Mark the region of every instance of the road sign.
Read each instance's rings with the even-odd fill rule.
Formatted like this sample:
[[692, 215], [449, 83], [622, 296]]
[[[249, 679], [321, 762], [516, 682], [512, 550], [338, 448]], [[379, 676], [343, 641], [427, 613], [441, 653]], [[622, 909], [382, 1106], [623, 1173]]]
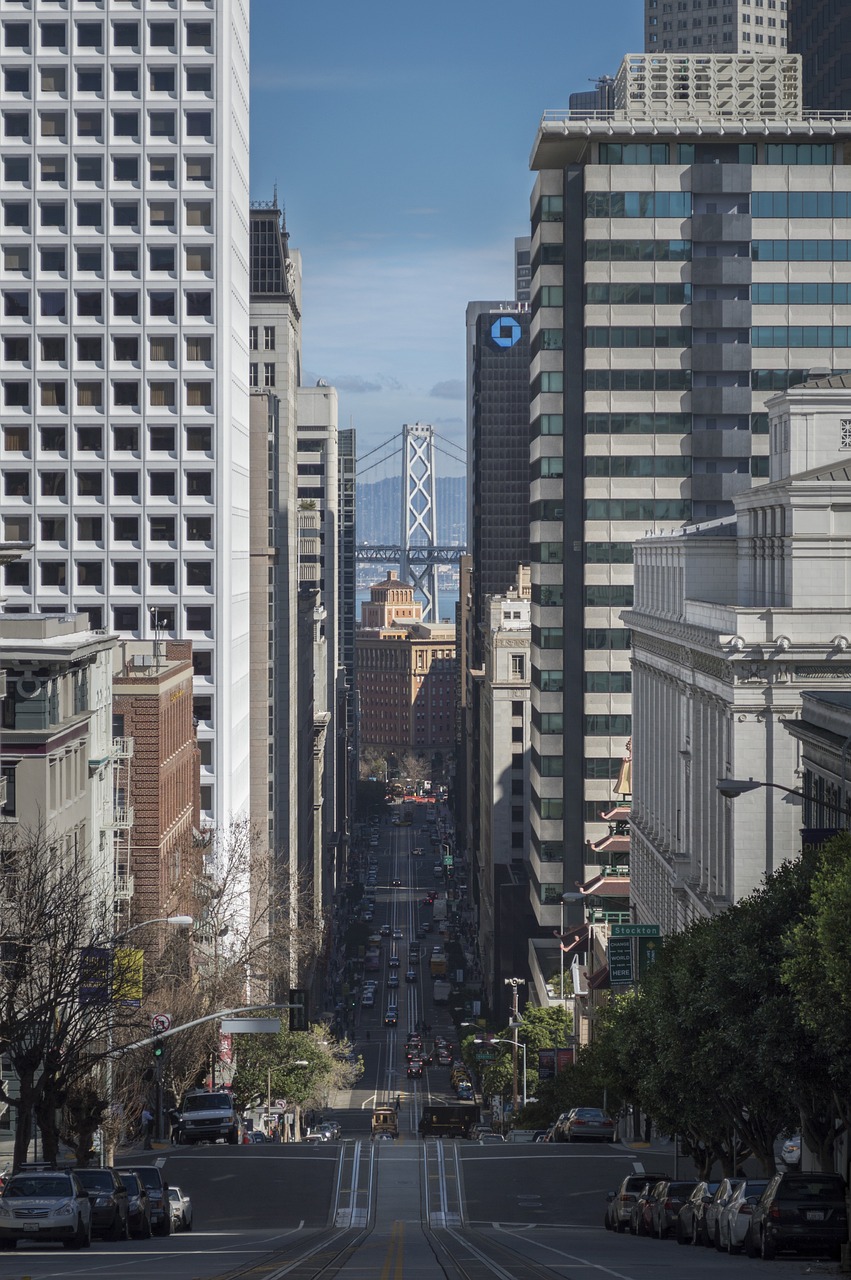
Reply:
[[610, 938], [659, 937], [661, 932], [659, 924], [611, 924], [610, 929]]
[[280, 1018], [239, 1018], [221, 1019], [221, 1033], [228, 1034], [260, 1033], [271, 1034], [276, 1034], [280, 1031], [281, 1023]]
[[643, 981], [649, 968], [657, 961], [660, 948], [660, 940], [653, 938], [640, 938], [638, 944], [639, 981]]
[[610, 938], [607, 946], [610, 984], [614, 985], [621, 984], [628, 984], [633, 982], [632, 942], [630, 938]]
[[172, 1016], [169, 1014], [159, 1014], [152, 1017], [150, 1023], [151, 1031], [156, 1034], [168, 1031], [172, 1025]]
[[496, 1053], [492, 1050], [477, 1050], [475, 1054], [476, 1060], [481, 1063], [496, 1061]]

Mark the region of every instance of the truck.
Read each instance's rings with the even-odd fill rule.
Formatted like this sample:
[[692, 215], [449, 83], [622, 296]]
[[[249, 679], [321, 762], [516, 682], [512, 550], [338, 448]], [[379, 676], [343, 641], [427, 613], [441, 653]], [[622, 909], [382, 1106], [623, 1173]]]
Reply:
[[433, 919], [435, 923], [443, 922], [446, 918], [447, 912], [447, 903], [444, 896], [438, 896], [433, 903]]
[[451, 983], [445, 979], [438, 979], [434, 982], [433, 989], [433, 1001], [435, 1005], [447, 1004], [448, 1002], [451, 990]]
[[447, 971], [447, 963], [445, 954], [443, 952], [431, 955], [430, 964], [430, 973], [432, 978], [445, 978]]
[[179, 1141], [185, 1144], [193, 1144], [199, 1141], [216, 1141], [220, 1138], [233, 1145], [239, 1144], [241, 1126], [231, 1094], [226, 1090], [198, 1090], [187, 1093], [183, 1100], [178, 1127]]
[[424, 1107], [418, 1126], [419, 1133], [423, 1137], [469, 1138], [471, 1128], [479, 1119], [479, 1106], [474, 1103], [458, 1103], [456, 1104], [429, 1104]]
[[398, 1138], [398, 1117], [394, 1106], [375, 1107], [372, 1114], [371, 1131], [373, 1139], [382, 1136], [388, 1136], [394, 1139]]

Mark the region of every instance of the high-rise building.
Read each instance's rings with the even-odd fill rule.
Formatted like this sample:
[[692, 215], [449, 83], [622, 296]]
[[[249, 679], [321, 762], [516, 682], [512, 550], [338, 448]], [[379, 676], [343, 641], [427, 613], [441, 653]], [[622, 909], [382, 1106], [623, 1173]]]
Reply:
[[613, 106], [614, 79], [610, 76], [602, 76], [597, 79], [593, 90], [575, 92], [569, 95], [568, 104], [572, 118], [585, 114], [591, 116], [598, 114], [602, 115], [611, 110]]
[[298, 633], [297, 409], [301, 342], [301, 256], [290, 247], [278, 199], [253, 204], [250, 213], [250, 317], [249, 332], [252, 427], [251, 482], [252, 503], [251, 616], [252, 642], [252, 820], [267, 832], [269, 847], [295, 877], [299, 844], [299, 761], [294, 745], [298, 742]]
[[851, 106], [851, 11], [846, 4], [825, 0], [789, 0], [788, 25], [788, 51], [802, 56], [803, 99], [806, 107], [813, 110], [846, 112]]
[[700, 53], [756, 53], [785, 51], [787, 44], [787, 0], [726, 0], [713, 0], [705, 5], [701, 0], [644, 0], [645, 20], [645, 51], [651, 53], [659, 52]]
[[91, 624], [132, 637], [179, 637], [193, 640], [196, 697], [211, 714], [199, 716], [199, 739], [210, 744], [201, 790], [202, 817], [208, 824], [245, 810], [248, 802], [247, 514], [248, 140], [248, 11], [244, 0], [179, 0], [160, 6], [36, 0], [3, 14], [2, 197], [0, 464], [5, 537], [33, 545], [7, 573], [9, 611], [85, 612]]
[[[632, 543], [647, 532], [730, 514], [732, 497], [768, 474], [767, 398], [814, 367], [848, 367], [851, 330], [832, 321], [851, 284], [845, 217], [851, 212], [851, 184], [844, 161], [851, 125], [810, 118], [802, 137], [798, 58], [785, 55], [732, 59], [631, 55], [621, 69], [614, 117], [605, 121], [544, 116], [533, 150], [533, 294], [531, 334], [532, 760], [531, 868], [534, 905], [542, 927], [560, 923], [560, 894], [600, 868], [586, 841], [599, 842], [631, 730], [629, 635], [619, 616], [632, 602]], [[553, 860], [563, 862], [562, 883], [550, 882]]]

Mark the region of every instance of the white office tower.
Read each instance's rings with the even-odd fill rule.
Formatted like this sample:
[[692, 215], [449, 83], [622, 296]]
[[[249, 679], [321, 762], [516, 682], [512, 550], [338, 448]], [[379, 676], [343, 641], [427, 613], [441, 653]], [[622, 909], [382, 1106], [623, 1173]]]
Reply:
[[7, 611], [85, 612], [92, 623], [129, 636], [191, 638], [195, 657], [195, 710], [202, 755], [202, 812], [208, 824], [245, 810], [248, 796], [247, 493], [248, 409], [248, 12], [243, 0], [30, 0], [4, 0], [0, 12], [3, 65], [0, 91], [2, 182], [0, 463], [4, 538], [33, 542], [32, 551], [7, 569]]
[[649, 52], [713, 53], [785, 52], [787, 45], [787, 0], [644, 0], [645, 49]]

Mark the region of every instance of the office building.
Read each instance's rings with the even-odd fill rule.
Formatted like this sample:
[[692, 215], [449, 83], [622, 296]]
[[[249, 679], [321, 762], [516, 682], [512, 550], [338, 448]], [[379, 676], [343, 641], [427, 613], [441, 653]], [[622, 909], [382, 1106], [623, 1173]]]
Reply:
[[[851, 566], [851, 481], [847, 462], [851, 441], [851, 376], [815, 378], [769, 400], [770, 466], [769, 482], [734, 497], [735, 514], [718, 521], [645, 538], [635, 545], [635, 605], [622, 616], [632, 635], [633, 705], [636, 754], [632, 803], [631, 900], [636, 919], [671, 932], [725, 909], [760, 886], [765, 875], [801, 851], [802, 816], [798, 791], [801, 774], [797, 720], [803, 693], [829, 681], [832, 691], [851, 691], [851, 640], [848, 635], [848, 583]], [[764, 784], [727, 799], [715, 784], [723, 778], [752, 779]], [[818, 788], [809, 787], [808, 807], [818, 800]], [[833, 755], [843, 754], [837, 738]]]
[[469, 849], [477, 885], [477, 925], [485, 994], [490, 1008], [499, 1016], [506, 1013], [510, 994], [505, 992], [505, 977], [528, 977], [528, 938], [536, 926], [530, 907], [525, 853], [529, 819], [530, 669], [530, 581], [528, 565], [518, 569], [517, 584], [505, 594], [486, 598], [483, 631], [483, 669], [477, 678], [479, 718], [475, 733], [479, 743], [478, 822], [479, 841]]
[[108, 0], [96, 8], [77, 0], [60, 7], [48, 0], [35, 0], [3, 14], [2, 202], [0, 458], [4, 536], [34, 547], [6, 572], [9, 611], [84, 612], [91, 627], [106, 627], [132, 638], [184, 638], [193, 640], [196, 697], [209, 701], [211, 717], [200, 717], [199, 737], [212, 745], [201, 791], [202, 819], [207, 825], [246, 810], [248, 799], [247, 512], [248, 142], [248, 12], [243, 2], [180, 0], [162, 9]]
[[644, 0], [645, 52], [697, 54], [786, 52], [788, 28], [787, 0], [664, 0]]
[[569, 95], [568, 102], [571, 118], [577, 118], [581, 115], [605, 115], [614, 105], [613, 100], [614, 78], [609, 76], [602, 76], [597, 79], [593, 90], [575, 92]]
[[113, 650], [112, 697], [112, 721], [116, 814], [123, 808], [132, 812], [132, 824], [116, 830], [116, 897], [126, 912], [117, 923], [123, 925], [184, 912], [192, 901], [202, 858], [199, 837], [199, 751], [193, 719], [193, 672], [190, 642], [124, 641]]
[[[564, 887], [586, 882], [600, 867], [586, 849], [607, 833], [599, 813], [608, 806], [632, 729], [628, 632], [619, 615], [633, 603], [632, 543], [649, 532], [730, 515], [733, 497], [768, 475], [766, 400], [814, 368], [848, 368], [851, 330], [833, 322], [851, 287], [846, 217], [851, 209], [851, 172], [844, 162], [851, 124], [801, 119], [799, 60], [793, 56], [683, 59], [632, 55], [619, 72], [614, 117], [604, 121], [544, 115], [534, 147], [531, 358], [532, 722], [532, 876], [534, 904], [542, 927], [560, 924], [560, 886], [542, 878], [554, 859], [562, 859]], [[679, 98], [679, 75], [692, 97]]]
[[371, 748], [398, 755], [410, 752], [430, 757], [437, 768], [454, 743], [455, 669], [455, 626], [422, 623], [422, 604], [415, 599], [414, 590], [390, 570], [386, 579], [370, 588], [370, 600], [362, 604], [361, 624], [356, 635], [357, 684], [360, 710], [360, 740], [362, 748]]
[[789, 0], [788, 27], [788, 52], [801, 55], [804, 105], [813, 110], [831, 112], [837, 110], [843, 113], [851, 107], [851, 10], [840, 0]]
[[297, 408], [301, 361], [301, 261], [298, 252], [290, 248], [282, 211], [276, 200], [253, 203], [250, 212], [250, 318], [249, 331], [251, 399], [251, 532], [252, 740], [252, 821], [267, 833], [268, 847], [279, 861], [281, 873], [297, 879], [299, 839], [299, 760], [313, 745], [298, 736], [299, 637], [297, 479]]
[[805, 848], [819, 845], [838, 832], [851, 830], [851, 787], [848, 775], [847, 752], [843, 753], [843, 744], [851, 738], [851, 692], [823, 688], [802, 691], [800, 715], [795, 719], [786, 723], [785, 727], [800, 743], [800, 784], [804, 797], [802, 804], [802, 837]]

